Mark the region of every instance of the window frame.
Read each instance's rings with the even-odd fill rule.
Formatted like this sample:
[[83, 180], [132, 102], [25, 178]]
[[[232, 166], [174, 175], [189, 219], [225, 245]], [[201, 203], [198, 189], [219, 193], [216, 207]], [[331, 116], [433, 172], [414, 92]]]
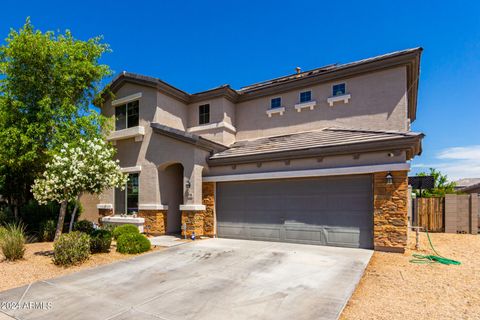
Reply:
[[[140, 106], [139, 99], [134, 99], [136, 100], [129, 101], [125, 103], [115, 106], [115, 131], [118, 131], [130, 128], [139, 126], [139, 119], [140, 121], [139, 112], [139, 108]], [[125, 118], [124, 127], [122, 126], [121, 128], [117, 127], [118, 122], [117, 110], [122, 110], [123, 108], [123, 114]], [[134, 124], [130, 125], [131, 120], [132, 116], [134, 120]], [[137, 105], [133, 108], [130, 107], [135, 104]], [[137, 112], [130, 113], [131, 110], [135, 111]]]
[[[210, 122], [210, 105], [208, 102], [207, 104], [203, 104], [198, 106], [198, 121], [199, 125], [203, 125], [211, 123]], [[206, 109], [207, 110], [202, 110], [202, 108]]]
[[[271, 98], [270, 103], [270, 109], [277, 109], [282, 107], [282, 98], [280, 97], [274, 97], [276, 98]], [[278, 101], [278, 105], [276, 106], [274, 106], [274, 101]]]
[[[130, 172], [132, 173], [128, 173], [128, 179], [125, 185], [124, 184], [125, 189], [120, 191], [121, 192], [123, 193], [122, 199], [119, 201], [123, 202], [124, 210], [124, 212], [117, 212], [117, 202], [116, 195], [114, 194], [114, 214], [116, 215], [118, 214], [123, 215], [121, 214], [129, 215], [138, 214], [139, 210], [139, 187], [140, 173], [138, 172]], [[137, 190], [136, 195], [136, 201], [137, 207], [132, 209], [137, 209], [135, 210], [129, 210], [128, 205], [129, 201], [128, 200], [129, 196], [128, 191], [130, 181], [132, 175], [136, 175], [136, 186]], [[117, 194], [119, 188], [115, 188], [113, 192]]]
[[[312, 91], [310, 90], [306, 90], [299, 93], [299, 103], [306, 103], [314, 101], [312, 99]], [[302, 94], [306, 94], [308, 93], [309, 95], [309, 100], [302, 100]]]
[[[332, 97], [336, 97], [346, 95], [347, 93], [347, 86], [346, 82], [342, 82], [338, 83], [332, 84], [332, 89], [331, 94], [332, 92]], [[342, 94], [335, 94], [335, 90], [333, 89], [337, 86], [341, 86], [339, 85], [343, 85], [344, 89]]]

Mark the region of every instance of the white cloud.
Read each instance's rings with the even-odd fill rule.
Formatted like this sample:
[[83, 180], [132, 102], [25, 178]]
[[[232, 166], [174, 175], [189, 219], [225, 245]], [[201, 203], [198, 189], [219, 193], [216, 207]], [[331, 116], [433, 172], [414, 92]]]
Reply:
[[480, 145], [471, 145], [473, 146], [461, 147], [454, 147], [445, 149], [440, 152], [437, 156], [438, 159], [456, 159], [463, 160], [480, 161]]
[[431, 167], [436, 168], [448, 176], [449, 180], [457, 180], [463, 178], [480, 178], [480, 145], [473, 145], [471, 146], [447, 148], [438, 153], [435, 157], [438, 160], [433, 163], [425, 163], [413, 164], [411, 168], [418, 168], [414, 171], [426, 171]]

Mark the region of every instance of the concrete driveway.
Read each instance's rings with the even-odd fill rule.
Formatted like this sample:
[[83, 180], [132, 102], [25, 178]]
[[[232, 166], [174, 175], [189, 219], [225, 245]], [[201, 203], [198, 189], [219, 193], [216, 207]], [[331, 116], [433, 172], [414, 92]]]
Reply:
[[10, 310], [2, 305], [2, 312], [20, 319], [169, 319], [276, 319], [337, 319], [359, 281], [373, 252], [368, 250], [253, 241], [219, 239], [209, 239], [170, 248], [130, 260], [100, 267], [6, 291], [0, 293], [0, 303], [21, 301], [22, 309]]

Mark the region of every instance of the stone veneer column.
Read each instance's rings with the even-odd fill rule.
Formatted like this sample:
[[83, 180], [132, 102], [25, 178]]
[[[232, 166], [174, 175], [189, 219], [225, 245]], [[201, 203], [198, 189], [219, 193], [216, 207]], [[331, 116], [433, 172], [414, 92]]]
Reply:
[[386, 176], [388, 172], [374, 173], [374, 184], [373, 188], [374, 194], [374, 249], [381, 251], [398, 252], [403, 253], [407, 245], [408, 219], [407, 215], [408, 207], [407, 199], [408, 199], [408, 171], [392, 171], [393, 181], [390, 185], [386, 183]]
[[167, 221], [167, 210], [147, 210], [141, 209], [137, 215], [145, 219], [144, 226], [144, 232], [149, 235], [155, 235], [153, 236], [163, 235], [166, 233]]
[[215, 236], [215, 182], [204, 182], [202, 185], [202, 202], [206, 207], [204, 215], [204, 235], [212, 237]]
[[102, 220], [101, 219], [106, 216], [110, 216], [113, 215], [113, 209], [111, 208], [106, 209], [100, 208], [99, 207], [98, 212], [99, 215], [98, 222], [101, 226], [102, 222]]
[[[182, 225], [186, 225], [186, 235], [190, 237], [194, 231], [196, 236], [208, 236], [212, 237], [215, 236], [215, 182], [202, 182], [202, 203], [205, 207], [205, 210], [195, 211], [182, 211]], [[185, 231], [182, 229], [182, 235], [185, 235]]]

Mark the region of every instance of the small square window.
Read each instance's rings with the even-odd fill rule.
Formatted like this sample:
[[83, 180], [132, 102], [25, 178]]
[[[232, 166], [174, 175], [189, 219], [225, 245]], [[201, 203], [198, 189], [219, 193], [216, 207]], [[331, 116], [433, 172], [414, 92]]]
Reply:
[[206, 105], [200, 105], [199, 108], [199, 123], [200, 125], [209, 123], [210, 121], [210, 105], [208, 104], [204, 104]]
[[333, 85], [332, 90], [332, 95], [334, 96], [338, 96], [345, 95], [346, 93], [346, 88], [345, 83], [341, 83], [339, 84]]
[[300, 103], [308, 102], [311, 101], [311, 91], [304, 91], [306, 92], [301, 92], [300, 95]]
[[278, 108], [282, 107], [281, 106], [281, 98], [279, 97], [277, 98], [275, 98], [271, 99], [271, 109]]

